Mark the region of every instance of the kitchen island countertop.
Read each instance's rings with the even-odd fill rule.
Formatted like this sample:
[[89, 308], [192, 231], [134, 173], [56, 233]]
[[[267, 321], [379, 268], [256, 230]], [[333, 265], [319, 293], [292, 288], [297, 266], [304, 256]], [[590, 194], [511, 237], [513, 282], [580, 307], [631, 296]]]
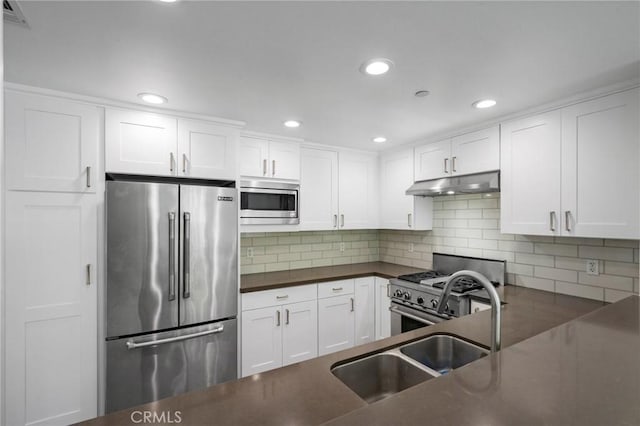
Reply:
[[601, 302], [507, 285], [501, 295], [506, 304], [503, 308], [502, 351], [474, 362], [447, 375], [427, 381], [373, 404], [367, 404], [330, 373], [331, 366], [339, 362], [377, 352], [436, 333], [453, 334], [488, 347], [490, 336], [490, 311], [484, 311], [300, 363], [104, 416], [85, 422], [91, 425], [115, 425], [132, 424], [131, 415], [134, 411], [180, 412], [182, 424], [191, 425], [273, 425], [294, 424], [309, 425], [327, 423], [334, 425], [383, 424], [418, 424], [449, 425], [608, 424], [640, 424], [640, 363], [637, 358], [640, 351], [640, 313], [639, 298], [635, 296], [605, 307]]

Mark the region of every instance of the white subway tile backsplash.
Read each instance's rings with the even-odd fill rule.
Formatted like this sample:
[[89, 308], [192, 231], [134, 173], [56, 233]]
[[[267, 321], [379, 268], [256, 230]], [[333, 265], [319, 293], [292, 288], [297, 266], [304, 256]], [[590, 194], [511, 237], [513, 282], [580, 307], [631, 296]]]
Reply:
[[633, 262], [633, 249], [631, 248], [602, 247], [585, 246], [579, 246], [579, 257], [583, 258], [598, 259], [626, 262]]
[[549, 255], [544, 255], [521, 253], [515, 253], [515, 261], [519, 263], [527, 264], [544, 266], [553, 267], [555, 262], [554, 261], [554, 257]]
[[483, 217], [483, 211], [480, 209], [469, 209], [465, 210], [455, 210], [455, 218], [462, 219], [479, 219]]
[[472, 200], [468, 201], [468, 208], [473, 209], [499, 209], [499, 201], [498, 197], [493, 199], [484, 199]]
[[611, 275], [618, 275], [630, 277], [638, 277], [638, 265], [633, 263], [627, 263], [610, 261], [606, 260], [608, 261], [604, 261], [604, 273]]
[[537, 254], [542, 254], [558, 256], [572, 257], [576, 257], [578, 254], [578, 250], [577, 246], [561, 244], [539, 243], [535, 243], [534, 248], [534, 252]]
[[634, 293], [628, 292], [609, 289], [604, 289], [604, 298], [605, 302], [607, 302], [614, 303], [618, 301], [626, 298], [630, 296], [634, 295]]
[[585, 272], [579, 272], [578, 282], [582, 284], [595, 286], [617, 290], [633, 292], [633, 279], [629, 277], [624, 277], [604, 274], [596, 275], [589, 275]]
[[512, 241], [499, 241], [498, 244], [499, 250], [506, 251], [510, 251], [522, 253], [533, 253], [534, 249], [534, 244], [530, 242]]
[[519, 285], [524, 287], [547, 291], [554, 292], [555, 286], [555, 282], [552, 280], [532, 277], [520, 275], [515, 275], [515, 285]]
[[479, 229], [456, 229], [455, 232], [455, 236], [458, 237], [465, 238], [482, 239], [482, 233], [483, 231]]
[[476, 228], [477, 229], [499, 229], [499, 220], [495, 219], [468, 219], [468, 227], [472, 229]]
[[475, 202], [475, 200], [470, 201], [462, 200], [454, 200], [450, 201], [444, 201], [442, 209], [467, 209], [468, 207], [468, 203], [471, 202]]
[[498, 248], [498, 241], [493, 240], [477, 239], [469, 239], [468, 242], [468, 246], [471, 248], [486, 249], [493, 250], [497, 250]]
[[558, 293], [587, 298], [601, 301], [604, 300], [604, 289], [602, 288], [594, 287], [572, 283], [560, 281], [556, 281], [555, 286], [555, 291]]
[[534, 269], [534, 276], [544, 278], [575, 283], [578, 279], [578, 274], [576, 271], [561, 269], [552, 268], [540, 266], [536, 266]]

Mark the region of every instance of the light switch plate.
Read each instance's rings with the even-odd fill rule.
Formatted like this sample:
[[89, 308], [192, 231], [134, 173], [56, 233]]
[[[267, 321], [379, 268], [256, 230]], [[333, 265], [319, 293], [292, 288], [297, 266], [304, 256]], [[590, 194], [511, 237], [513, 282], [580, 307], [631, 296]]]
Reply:
[[586, 270], [587, 274], [592, 275], [599, 275], [599, 261], [597, 260], [590, 259], [586, 261]]

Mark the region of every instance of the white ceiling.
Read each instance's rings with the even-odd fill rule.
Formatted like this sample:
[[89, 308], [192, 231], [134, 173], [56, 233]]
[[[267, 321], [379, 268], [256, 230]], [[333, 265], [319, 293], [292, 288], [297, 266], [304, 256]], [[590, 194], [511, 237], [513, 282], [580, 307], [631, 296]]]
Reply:
[[[171, 5], [159, 2], [31, 1], [20, 3], [31, 29], [5, 23], [5, 76], [8, 81], [138, 103], [137, 92], [149, 91], [169, 97], [168, 108], [246, 121], [251, 130], [301, 137], [316, 142], [367, 149], [383, 149], [523, 109], [586, 90], [640, 76], [640, 2], [468, 2], [226, 2], [182, 1]], [[363, 61], [377, 57], [391, 58], [396, 65], [388, 75], [377, 77], [366, 76], [357, 71]], [[485, 97], [495, 98], [499, 105], [489, 110], [474, 110], [469, 104]], [[282, 120], [294, 117], [305, 122], [300, 129], [283, 129]], [[381, 134], [390, 138], [387, 144], [372, 144], [371, 137]], [[422, 88], [432, 92], [427, 98], [414, 98], [413, 93]]]

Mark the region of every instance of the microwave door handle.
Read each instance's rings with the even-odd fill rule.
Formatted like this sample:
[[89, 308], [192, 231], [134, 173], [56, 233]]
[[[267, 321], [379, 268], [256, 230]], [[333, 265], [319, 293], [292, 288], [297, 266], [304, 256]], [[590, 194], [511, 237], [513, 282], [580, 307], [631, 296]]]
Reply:
[[184, 212], [184, 238], [183, 245], [184, 243], [183, 252], [183, 298], [190, 298], [190, 222], [191, 220], [189, 212]]

